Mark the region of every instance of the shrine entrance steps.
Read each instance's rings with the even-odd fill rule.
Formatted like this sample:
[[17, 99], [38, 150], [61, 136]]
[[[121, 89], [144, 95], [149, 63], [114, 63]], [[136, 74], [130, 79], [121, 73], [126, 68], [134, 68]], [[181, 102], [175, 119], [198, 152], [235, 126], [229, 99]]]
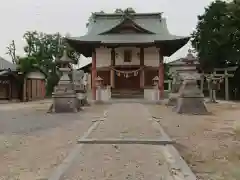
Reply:
[[112, 98], [121, 99], [140, 99], [144, 98], [144, 91], [141, 89], [112, 89], [111, 96]]

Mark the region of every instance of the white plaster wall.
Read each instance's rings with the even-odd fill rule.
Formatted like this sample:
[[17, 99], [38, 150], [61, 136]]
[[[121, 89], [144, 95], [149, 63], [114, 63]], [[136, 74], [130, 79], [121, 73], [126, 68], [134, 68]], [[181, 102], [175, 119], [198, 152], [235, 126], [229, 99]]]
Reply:
[[[115, 60], [115, 65], [140, 65], [140, 59], [138, 55], [137, 55], [140, 51], [140, 49], [138, 48], [131, 47], [127, 48], [129, 47], [125, 47], [123, 48], [119, 48], [115, 49], [116, 53], [118, 54]], [[124, 50], [131, 50], [132, 52], [132, 61], [130, 62], [124, 62]]]
[[111, 49], [109, 48], [105, 48], [101, 47], [101, 48], [96, 49], [96, 65], [97, 69], [99, 67], [107, 67], [111, 65]]
[[[123, 47], [119, 48], [116, 48], [115, 51], [117, 55], [115, 59], [115, 65], [140, 65], [140, 59], [138, 55], [140, 52], [140, 48], [130, 47]], [[96, 66], [99, 67], [107, 67], [111, 65], [111, 50], [110, 48], [106, 48], [102, 47], [97, 49], [96, 50]], [[157, 67], [159, 66], [159, 62], [158, 49], [156, 48], [145, 48], [144, 51], [144, 60], [145, 58], [144, 64], [147, 66]], [[124, 62], [124, 50], [132, 50], [132, 61], [130, 62]]]
[[144, 59], [145, 59], [144, 63], [146, 66], [157, 67], [159, 66], [159, 56], [158, 49], [154, 47], [150, 48], [145, 48], [144, 51]]

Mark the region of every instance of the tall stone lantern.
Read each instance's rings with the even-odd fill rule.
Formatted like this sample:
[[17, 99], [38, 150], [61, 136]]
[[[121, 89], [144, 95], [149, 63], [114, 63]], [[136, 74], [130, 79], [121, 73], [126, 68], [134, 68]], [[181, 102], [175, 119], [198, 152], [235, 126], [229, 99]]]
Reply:
[[64, 112], [77, 112], [78, 110], [78, 106], [76, 93], [74, 89], [74, 84], [72, 80], [70, 79], [69, 75], [73, 74], [72, 73], [72, 69], [70, 68], [70, 64], [73, 63], [72, 59], [69, 58], [65, 49], [63, 55], [60, 59], [56, 60], [56, 63], [60, 66], [59, 70], [62, 74], [57, 86], [56, 85], [55, 90], [52, 96], [53, 98], [53, 106], [52, 111], [57, 113]]
[[197, 60], [196, 59], [192, 54], [189, 50], [187, 57], [182, 60], [185, 64], [184, 68], [181, 70], [180, 75], [183, 79], [183, 82], [179, 90], [179, 96], [177, 100], [177, 105], [176, 109], [177, 113], [184, 114], [196, 114], [198, 115], [207, 114], [208, 112], [204, 103], [204, 97], [201, 90], [199, 88], [197, 84], [197, 80], [200, 76], [196, 68], [196, 64], [193, 63]]

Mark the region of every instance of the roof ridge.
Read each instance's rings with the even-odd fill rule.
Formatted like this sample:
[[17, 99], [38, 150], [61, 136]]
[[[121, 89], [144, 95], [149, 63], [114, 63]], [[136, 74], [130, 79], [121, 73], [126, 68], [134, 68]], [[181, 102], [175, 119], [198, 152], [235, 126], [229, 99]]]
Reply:
[[[94, 12], [96, 13], [92, 13], [98, 16], [121, 16], [125, 14], [126, 13], [108, 13]], [[145, 16], [143, 15], [148, 16], [154, 16], [161, 15], [164, 13], [162, 12], [158, 12], [154, 13], [132, 13], [133, 16]]]
[[146, 29], [140, 25], [135, 22], [134, 19], [130, 18], [132, 17], [126, 16], [124, 17], [123, 15], [123, 17], [119, 22], [119, 23], [107, 30], [99, 34], [99, 35], [103, 35], [108, 33], [112, 31], [113, 31], [113, 30], [118, 28], [122, 25], [127, 21], [129, 20], [133, 25], [139, 28], [144, 32], [150, 34], [157, 34], [153, 32]]

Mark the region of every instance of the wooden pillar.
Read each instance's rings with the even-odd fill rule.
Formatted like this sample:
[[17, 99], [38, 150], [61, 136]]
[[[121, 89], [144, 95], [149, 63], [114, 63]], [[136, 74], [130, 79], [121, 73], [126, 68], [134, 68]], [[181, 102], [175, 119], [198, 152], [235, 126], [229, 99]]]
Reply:
[[225, 85], [225, 100], [227, 100], [228, 102], [229, 98], [229, 82], [228, 79], [229, 81], [228, 77], [229, 79], [228, 75], [228, 71], [226, 70], [224, 71]]
[[91, 69], [92, 73], [92, 99], [95, 100], [96, 100], [96, 79], [97, 75], [96, 68], [96, 53], [95, 48], [92, 53], [92, 71]]
[[[113, 69], [111, 69], [110, 74], [110, 84], [113, 89], [115, 86], [115, 73]], [[111, 67], [114, 68], [115, 66], [115, 50], [113, 47], [111, 50]]]
[[9, 100], [12, 100], [12, 79], [9, 79], [9, 98], [8, 96]]
[[22, 98], [24, 102], [27, 100], [27, 83], [26, 78], [24, 78], [23, 87], [23, 95], [22, 96], [24, 97]]
[[204, 75], [201, 75], [200, 86], [201, 91], [203, 94], [204, 82]]
[[159, 51], [159, 72], [158, 70], [159, 82], [158, 86], [159, 88], [159, 98], [162, 99], [164, 98], [164, 71], [163, 56], [160, 48]]
[[140, 88], [143, 89], [144, 89], [145, 84], [145, 80], [144, 67], [144, 48], [141, 47], [140, 50], [140, 57], [139, 55], [140, 61], [140, 66], [142, 69], [140, 73], [141, 73], [140, 76]]

